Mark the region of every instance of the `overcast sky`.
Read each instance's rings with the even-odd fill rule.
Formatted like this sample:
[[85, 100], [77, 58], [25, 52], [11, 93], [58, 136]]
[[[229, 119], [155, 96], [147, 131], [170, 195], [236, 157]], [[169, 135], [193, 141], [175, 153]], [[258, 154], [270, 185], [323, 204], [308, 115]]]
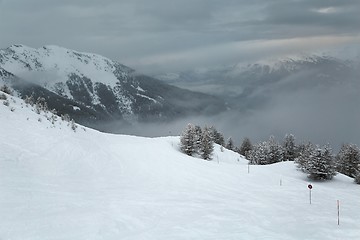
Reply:
[[358, 52], [360, 41], [360, 0], [184, 0], [14, 0], [0, 0], [0, 48], [5, 48], [13, 44], [19, 43], [35, 48], [53, 44], [81, 51], [98, 53], [143, 72], [165, 72], [183, 70], [191, 68], [231, 64], [236, 62], [257, 60], [266, 57], [275, 57], [291, 54], [318, 52], [336, 49], [341, 52], [350, 53]]

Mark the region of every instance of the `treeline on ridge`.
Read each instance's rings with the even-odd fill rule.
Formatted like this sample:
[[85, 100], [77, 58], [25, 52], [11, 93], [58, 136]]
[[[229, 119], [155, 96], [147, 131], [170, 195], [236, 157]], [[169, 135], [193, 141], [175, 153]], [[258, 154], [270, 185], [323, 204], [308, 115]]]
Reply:
[[253, 144], [249, 138], [244, 138], [240, 146], [236, 148], [231, 137], [225, 142], [223, 134], [218, 131], [215, 127], [206, 127], [202, 128], [196, 125], [188, 124], [180, 137], [180, 147], [181, 151], [190, 156], [198, 156], [206, 160], [212, 160], [213, 146], [214, 142], [224, 148], [234, 151], [238, 153], [248, 160], [250, 165], [262, 165], [271, 164], [284, 161], [292, 161], [297, 165], [298, 169], [307, 174], [308, 178], [315, 180], [331, 180], [338, 172], [353, 178], [356, 183], [360, 184], [360, 149], [354, 144], [343, 144], [339, 152], [336, 155], [329, 144], [322, 146], [309, 142], [296, 144], [296, 137], [292, 134], [286, 134], [282, 142], [277, 141], [273, 135], [268, 140]]

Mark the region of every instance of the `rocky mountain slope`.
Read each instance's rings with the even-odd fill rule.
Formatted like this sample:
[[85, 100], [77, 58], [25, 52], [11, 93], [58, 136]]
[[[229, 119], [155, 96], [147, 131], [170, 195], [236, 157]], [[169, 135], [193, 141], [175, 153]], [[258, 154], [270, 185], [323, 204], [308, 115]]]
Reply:
[[217, 98], [201, 93], [197, 93], [171, 86], [153, 78], [138, 74], [132, 69], [102, 56], [90, 53], [83, 53], [56, 46], [46, 46], [36, 49], [20, 45], [13, 45], [8, 48], [0, 50], [0, 78], [3, 84], [10, 85], [19, 96], [23, 97], [32, 95], [36, 98], [44, 97], [48, 103], [49, 107], [54, 108], [60, 113], [67, 113], [77, 121], [89, 125], [116, 120], [123, 120], [127, 122], [136, 121], [147, 121], [154, 120], [158, 121], [171, 120], [191, 114], [206, 114], [217, 113], [225, 109], [223, 102]]

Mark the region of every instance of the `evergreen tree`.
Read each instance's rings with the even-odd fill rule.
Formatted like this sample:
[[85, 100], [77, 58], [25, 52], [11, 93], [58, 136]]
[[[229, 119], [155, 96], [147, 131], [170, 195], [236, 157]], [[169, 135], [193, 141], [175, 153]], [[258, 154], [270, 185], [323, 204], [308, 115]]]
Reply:
[[225, 146], [225, 141], [223, 136], [219, 131], [218, 133], [217, 129], [213, 126], [209, 128], [209, 131], [213, 141], [215, 143], [222, 146]]
[[310, 158], [308, 161], [308, 170], [307, 168], [308, 177], [314, 180], [329, 180], [333, 178], [336, 175], [334, 158], [332, 153], [332, 149], [327, 145], [326, 144], [323, 148], [317, 147], [315, 149], [312, 153]]
[[295, 139], [294, 135], [290, 134], [286, 134], [285, 137], [283, 145], [284, 153], [284, 161], [294, 161], [296, 157], [296, 150]]
[[355, 178], [357, 175], [357, 173], [360, 169], [359, 170], [360, 158], [360, 151], [358, 147], [356, 145], [352, 144], [343, 144], [336, 158], [336, 165], [337, 171], [350, 177]]
[[[360, 184], [360, 170], [358, 170], [355, 177], [355, 182], [358, 184]], [[358, 166], [358, 169], [360, 169], [360, 163]]]
[[239, 154], [243, 155], [244, 156], [248, 159], [248, 155], [249, 151], [251, 151], [253, 147], [251, 142], [249, 138], [245, 137], [239, 149]]
[[192, 156], [196, 151], [196, 146], [195, 129], [194, 125], [193, 125], [189, 123], [186, 128], [183, 132], [180, 138], [180, 147], [181, 151], [190, 156]]
[[253, 165], [262, 165], [269, 164], [269, 147], [268, 142], [261, 142], [253, 146], [253, 149], [248, 152], [248, 158], [250, 162], [249, 163]]
[[250, 161], [250, 164], [254, 164], [261, 165], [270, 164], [282, 161], [283, 157], [283, 150], [281, 145], [277, 142], [273, 136], [271, 136], [268, 141], [261, 142], [257, 144], [252, 147], [252, 150], [248, 151], [247, 156]]
[[268, 164], [270, 164], [283, 161], [283, 149], [281, 145], [277, 142], [274, 136], [270, 136], [268, 143], [268, 148], [269, 148], [268, 152], [269, 152], [268, 160]]
[[213, 146], [213, 140], [211, 136], [211, 134], [208, 128], [206, 127], [205, 127], [202, 132], [203, 133], [201, 143], [200, 153], [202, 158], [206, 160], [211, 160], [211, 158], [213, 151], [214, 147]]
[[312, 155], [315, 150], [315, 146], [311, 143], [309, 142], [306, 144], [300, 144], [298, 148], [298, 156], [295, 160], [295, 163], [297, 163], [297, 167], [302, 171], [304, 172], [308, 172], [309, 167], [308, 164], [309, 160], [311, 159]]
[[195, 148], [197, 152], [199, 150], [201, 146], [202, 136], [202, 130], [200, 126], [196, 125], [195, 126], [194, 130], [195, 134]]
[[227, 141], [226, 148], [230, 150], [234, 150], [234, 145], [233, 141], [231, 137], [229, 137]]

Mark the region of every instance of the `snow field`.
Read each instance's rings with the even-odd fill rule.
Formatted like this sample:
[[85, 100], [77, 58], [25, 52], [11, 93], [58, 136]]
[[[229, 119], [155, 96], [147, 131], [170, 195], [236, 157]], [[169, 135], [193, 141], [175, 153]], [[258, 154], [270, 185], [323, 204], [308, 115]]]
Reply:
[[[308, 180], [304, 174], [298, 171], [292, 162], [287, 162], [264, 166], [250, 166], [249, 174], [247, 162], [237, 154], [227, 150], [221, 151], [219, 146], [215, 146], [214, 160], [210, 162], [184, 155], [178, 151], [179, 137], [148, 138], [100, 133], [91, 129], [79, 127], [75, 132], [63, 122], [37, 121], [41, 116], [21, 104], [21, 100], [14, 98], [16, 103], [11, 101], [8, 107], [0, 103], [0, 239], [225, 239], [360, 239], [360, 187], [347, 177], [339, 175], [329, 182], [313, 182], [312, 205], [309, 204]], [[340, 226], [337, 225], [336, 199], [341, 203]], [[10, 106], [16, 110], [10, 111]]]

